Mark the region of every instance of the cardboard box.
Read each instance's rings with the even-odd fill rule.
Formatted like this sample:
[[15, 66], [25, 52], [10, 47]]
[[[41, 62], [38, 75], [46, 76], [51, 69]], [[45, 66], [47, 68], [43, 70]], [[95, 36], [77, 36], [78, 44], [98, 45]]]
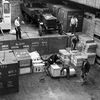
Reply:
[[23, 67], [25, 68], [20, 68], [19, 72], [20, 71], [19, 73], [20, 75], [32, 73], [32, 68], [30, 67]]
[[65, 50], [67, 49], [61, 49], [60, 48], [59, 53], [62, 59], [68, 59], [69, 58], [71, 54], [67, 51]]
[[36, 73], [40, 72], [44, 72], [45, 68], [45, 64], [43, 63], [35, 63], [37, 64], [33, 64], [33, 72]]
[[50, 72], [53, 77], [59, 77], [60, 76], [60, 72], [61, 68], [56, 64], [54, 64], [50, 66]]
[[20, 69], [22, 67], [29, 67], [30, 66], [31, 68], [32, 64], [32, 60], [30, 55], [29, 54], [28, 50], [26, 49], [21, 49], [17, 50], [14, 50], [14, 53], [18, 61]]

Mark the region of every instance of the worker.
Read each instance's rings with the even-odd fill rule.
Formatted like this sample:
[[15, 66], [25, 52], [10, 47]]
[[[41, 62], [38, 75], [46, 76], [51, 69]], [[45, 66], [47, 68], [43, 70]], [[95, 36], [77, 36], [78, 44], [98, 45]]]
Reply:
[[77, 26], [78, 26], [78, 19], [74, 16], [72, 16], [70, 23], [70, 27], [72, 34], [75, 34]]
[[20, 17], [17, 17], [15, 20], [14, 24], [15, 24], [16, 36], [16, 40], [21, 39], [22, 39], [21, 34], [21, 30], [20, 21]]
[[90, 62], [89, 64], [88, 59], [85, 59], [82, 64], [81, 71], [81, 73], [82, 83], [83, 81], [82, 86], [85, 82], [86, 84], [87, 78], [87, 74], [89, 73], [90, 67]]
[[42, 36], [43, 32], [43, 22], [40, 22], [39, 25], [39, 35]]
[[70, 60], [68, 61], [64, 61], [63, 66], [61, 70], [61, 76], [62, 74], [62, 73], [65, 69], [66, 71], [66, 76], [68, 80], [70, 77]]
[[76, 46], [79, 41], [79, 39], [78, 35], [74, 35], [71, 40], [72, 44], [71, 48], [72, 50], [76, 50]]
[[57, 21], [58, 32], [61, 36], [63, 34], [63, 30], [61, 22]]

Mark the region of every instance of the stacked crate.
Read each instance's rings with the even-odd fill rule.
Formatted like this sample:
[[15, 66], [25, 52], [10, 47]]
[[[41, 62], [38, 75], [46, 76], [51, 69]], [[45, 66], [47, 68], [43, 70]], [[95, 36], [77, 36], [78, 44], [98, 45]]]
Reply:
[[14, 50], [15, 57], [17, 58], [19, 66], [19, 73], [20, 75], [27, 74], [32, 72], [32, 60], [27, 49], [20, 49], [18, 50]]
[[76, 66], [81, 66], [84, 59], [87, 58], [87, 57], [77, 50], [70, 50], [71, 58], [71, 63], [75, 65]]
[[44, 72], [45, 64], [41, 58], [39, 53], [36, 51], [32, 52], [30, 54], [32, 61], [32, 68], [34, 73]]
[[87, 59], [87, 55], [85, 55], [82, 53], [74, 55], [73, 55], [72, 59], [72, 63], [76, 66], [82, 66], [82, 64], [85, 58], [86, 59]]
[[8, 51], [0, 51], [0, 95], [11, 93], [18, 92], [19, 90], [19, 79], [18, 75], [19, 71], [18, 67], [18, 63], [16, 59], [16, 58], [11, 50], [6, 50]]
[[91, 65], [95, 63], [96, 51], [97, 45], [94, 41], [93, 38], [92, 38], [87, 35], [81, 35], [80, 37], [79, 35], [80, 42], [81, 40], [84, 44], [84, 50], [83, 51], [84, 55], [87, 55], [88, 56], [88, 60]]
[[65, 49], [60, 49], [59, 52], [60, 58], [63, 63], [66, 62], [69, 64], [70, 62], [70, 58], [71, 54]]
[[93, 43], [94, 41], [95, 40], [86, 34], [81, 34], [80, 36], [79, 34], [79, 39], [81, 42], [85, 44], [86, 43]]
[[90, 53], [96, 53], [97, 44], [95, 42], [93, 43], [87, 43], [85, 46], [85, 52]]
[[[54, 70], [55, 67], [55, 70], [57, 70], [58, 73], [59, 73], [59, 70], [61, 71], [62, 67], [65, 66], [66, 63], [68, 66], [70, 66], [69, 70], [70, 70], [70, 76], [74, 76], [76, 73], [75, 69], [72, 66], [70, 66], [71, 65], [71, 53], [69, 52], [70, 51], [70, 48], [67, 48], [67, 49], [61, 49], [59, 50], [60, 60], [62, 62], [62, 66], [60, 65], [60, 67], [59, 66], [57, 67], [57, 66], [53, 66], [53, 65], [51, 66], [51, 71], [53, 72], [52, 69]], [[63, 77], [66, 76], [66, 74], [67, 72], [66, 72], [66, 69], [63, 70], [62, 73], [60, 73], [60, 76], [63, 76]], [[59, 74], [58, 75], [59, 75]]]

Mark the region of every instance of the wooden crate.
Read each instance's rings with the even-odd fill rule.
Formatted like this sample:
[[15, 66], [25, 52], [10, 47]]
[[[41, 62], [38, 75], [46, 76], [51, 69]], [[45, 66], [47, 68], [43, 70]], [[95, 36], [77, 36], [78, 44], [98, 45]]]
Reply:
[[38, 64], [33, 64], [33, 72], [36, 73], [44, 72], [45, 71], [45, 67], [44, 63], [36, 63]]
[[10, 48], [10, 42], [8, 41], [0, 41], [0, 51], [5, 50], [9, 50]]
[[16, 58], [11, 50], [6, 50], [8, 51], [0, 51], [0, 63], [1, 61], [0, 68], [0, 95], [8, 94], [11, 93], [18, 92], [19, 88], [19, 79], [18, 75], [19, 71], [18, 67], [18, 63], [16, 59]]
[[16, 58], [17, 58], [18, 62], [20, 68], [25, 67], [31, 67], [32, 65], [32, 60], [27, 49], [20, 49], [18, 50], [13, 50]]

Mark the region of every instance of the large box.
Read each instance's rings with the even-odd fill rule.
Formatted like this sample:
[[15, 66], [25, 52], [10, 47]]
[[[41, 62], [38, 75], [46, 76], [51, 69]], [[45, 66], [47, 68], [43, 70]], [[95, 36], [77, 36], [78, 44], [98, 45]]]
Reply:
[[62, 59], [66, 59], [70, 58], [71, 54], [65, 49], [61, 49], [60, 48], [59, 53], [62, 58]]
[[42, 61], [40, 55], [37, 51], [35, 51], [28, 54], [31, 56], [32, 62], [34, 64], [43, 62]]
[[70, 52], [71, 58], [76, 55], [80, 55], [81, 53], [77, 50], [70, 50]]
[[82, 64], [85, 58], [86, 59], [89, 57], [87, 55], [82, 53], [83, 54], [75, 55], [73, 56], [71, 60], [74, 65], [77, 66], [82, 66]]
[[50, 66], [50, 72], [53, 77], [59, 77], [60, 76], [61, 68], [56, 64], [54, 64]]
[[18, 61], [19, 65], [19, 67], [27, 67], [32, 65], [32, 60], [29, 54], [28, 50], [24, 49], [20, 49], [18, 50], [14, 50], [14, 53]]
[[82, 43], [86, 44], [87, 43], [94, 43], [94, 39], [88, 35], [86, 34], [81, 34], [83, 35], [79, 35], [79, 39]]
[[1, 61], [0, 66], [0, 95], [11, 93], [18, 92], [19, 88], [19, 79], [18, 75], [19, 71], [17, 59], [16, 58], [11, 50], [6, 50], [8, 51], [0, 51], [0, 63]]
[[88, 53], [96, 53], [97, 44], [95, 42], [93, 43], [86, 43], [85, 48], [85, 52]]
[[0, 51], [0, 60], [1, 64], [0, 62], [0, 68], [1, 78], [6, 77], [4, 76], [9, 77], [10, 77], [18, 75], [19, 72], [18, 67], [18, 63], [16, 58], [11, 50], [6, 50], [8, 51]]
[[[21, 74], [25, 73], [23, 74], [27, 73], [26, 74], [30, 72], [31, 73], [31, 71], [30, 71], [32, 66], [32, 60], [27, 49], [20, 49], [18, 50], [14, 50], [14, 53], [18, 61], [20, 72], [20, 74], [23, 73]], [[26, 70], [27, 69], [29, 70]]]

